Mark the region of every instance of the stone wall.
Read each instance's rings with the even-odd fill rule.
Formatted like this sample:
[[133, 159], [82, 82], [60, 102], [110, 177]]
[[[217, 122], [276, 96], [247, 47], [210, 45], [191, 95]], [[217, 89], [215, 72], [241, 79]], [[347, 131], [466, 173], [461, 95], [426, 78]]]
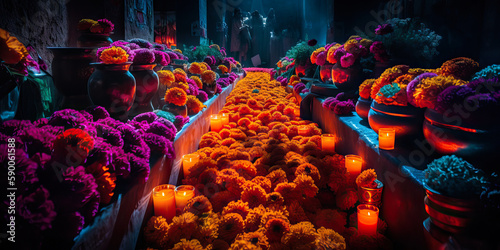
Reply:
[[25, 45], [32, 45], [38, 51], [40, 55], [48, 64], [50, 71], [50, 63], [52, 60], [52, 53], [46, 47], [59, 46], [65, 46], [67, 41], [68, 31], [67, 13], [66, 4], [67, 0], [39, 0], [35, 1], [29, 0], [2, 0], [0, 3], [0, 28], [5, 29], [15, 36]]

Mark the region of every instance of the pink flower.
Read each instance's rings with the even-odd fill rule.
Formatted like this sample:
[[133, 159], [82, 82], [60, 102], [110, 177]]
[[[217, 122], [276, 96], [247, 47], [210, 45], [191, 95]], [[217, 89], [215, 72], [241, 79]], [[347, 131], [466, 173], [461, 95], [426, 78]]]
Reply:
[[349, 54], [351, 53], [346, 53], [345, 55], [341, 57], [341, 66], [344, 68], [348, 68], [353, 65], [356, 60], [354, 56], [355, 55]]

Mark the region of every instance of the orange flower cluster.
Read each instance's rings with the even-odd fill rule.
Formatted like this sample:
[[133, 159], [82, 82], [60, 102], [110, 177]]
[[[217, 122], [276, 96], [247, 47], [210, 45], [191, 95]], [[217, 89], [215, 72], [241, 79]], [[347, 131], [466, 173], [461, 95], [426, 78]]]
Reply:
[[202, 72], [201, 77], [202, 81], [207, 84], [211, 85], [211, 84], [215, 83], [216, 77], [216, 75], [214, 71], [208, 70], [206, 70]]
[[[176, 246], [202, 247], [208, 249], [321, 249], [345, 249], [347, 232], [347, 211], [354, 206], [357, 200], [354, 181], [349, 179], [349, 174], [344, 165], [344, 157], [338, 154], [321, 150], [321, 130], [318, 125], [295, 116], [294, 110], [298, 108], [298, 103], [292, 94], [288, 94], [278, 81], [270, 80], [270, 74], [262, 72], [249, 72], [247, 76], [239, 82], [226, 101], [226, 105], [220, 112], [229, 115], [229, 124], [218, 132], [212, 131], [202, 136], [198, 151], [199, 161], [192, 167], [188, 176], [184, 176], [183, 184], [196, 186], [197, 196], [191, 199], [182, 214], [178, 214], [170, 225], [161, 224], [162, 234], [157, 234], [151, 229], [159, 218], [153, 217], [144, 230], [148, 245], [169, 248]], [[308, 126], [309, 133], [299, 135], [298, 126]]]
[[218, 68], [220, 70], [222, 74], [226, 74], [230, 71], [229, 70], [225, 65], [219, 65]]
[[174, 73], [171, 72], [173, 71], [167, 70], [161, 70], [157, 72], [157, 74], [159, 78], [160, 84], [164, 85], [169, 88], [170, 88], [173, 83], [174, 83], [176, 79]]
[[202, 89], [203, 87], [203, 83], [199, 77], [197, 76], [191, 76], [190, 79], [194, 80], [199, 89]]
[[16, 64], [18, 63], [29, 55], [27, 50], [23, 44], [15, 37], [10, 35], [6, 30], [0, 29], [0, 60], [3, 60], [7, 64]]
[[472, 59], [465, 57], [459, 57], [447, 61], [443, 63], [441, 67], [438, 70], [439, 74], [445, 76], [452, 76], [458, 79], [465, 80], [467, 81], [472, 79], [473, 74], [480, 70], [479, 63], [478, 63]]
[[365, 99], [370, 99], [370, 95], [371, 89], [376, 79], [366, 79], [359, 87], [359, 93], [360, 97], [364, 98]]
[[101, 54], [99, 59], [103, 62], [101, 63], [110, 64], [119, 64], [124, 63], [128, 61], [129, 54], [123, 49], [122, 48], [113, 46], [113, 47], [103, 50]]
[[190, 64], [189, 69], [188, 69], [190, 73], [195, 74], [200, 74], [207, 69], [205, 65], [206, 64], [195, 62], [194, 62]]
[[186, 105], [188, 109], [188, 115], [192, 115], [196, 114], [206, 107], [197, 97], [192, 95], [189, 95], [187, 96]]
[[182, 89], [177, 87], [174, 87], [167, 90], [165, 96], [165, 102], [174, 104], [175, 105], [180, 106], [184, 106], [185, 105], [187, 100], [187, 96], [186, 92]]

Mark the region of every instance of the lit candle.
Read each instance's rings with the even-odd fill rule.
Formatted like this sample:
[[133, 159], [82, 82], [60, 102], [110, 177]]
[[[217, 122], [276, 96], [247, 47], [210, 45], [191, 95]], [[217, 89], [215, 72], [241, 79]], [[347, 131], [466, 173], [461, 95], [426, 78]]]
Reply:
[[199, 155], [197, 154], [187, 154], [182, 157], [182, 165], [183, 167], [184, 179], [185, 177], [186, 179], [190, 172], [192, 167], [197, 163], [199, 159]]
[[225, 113], [222, 113], [221, 118], [222, 122], [222, 126], [230, 124], [229, 123], [229, 115]]
[[361, 204], [362, 205], [358, 205], [357, 209], [358, 227], [358, 233], [361, 235], [376, 235], [377, 229], [377, 225], [379, 213], [379, 209], [375, 206], [371, 205]]
[[187, 203], [189, 199], [193, 198], [195, 194], [195, 189], [193, 186], [189, 185], [182, 185], [175, 188], [175, 201], [177, 209], [181, 211], [182, 212]]
[[307, 136], [309, 133], [309, 127], [306, 125], [300, 125], [302, 126], [298, 126], [298, 134], [302, 136]]
[[171, 222], [174, 216], [175, 218], [176, 212], [175, 190], [175, 186], [167, 184], [158, 186], [153, 189], [153, 198], [154, 212], [156, 216], [161, 216], [166, 219], [168, 223], [172, 223]]
[[381, 149], [388, 150], [392, 150], [394, 149], [395, 139], [395, 129], [393, 128], [380, 128], [379, 131], [379, 148]]
[[210, 118], [211, 131], [219, 132], [222, 128], [223, 125], [222, 120], [219, 115], [211, 115]]
[[357, 155], [346, 155], [345, 158], [345, 166], [350, 173], [351, 177], [356, 178], [361, 172], [362, 166], [362, 162], [363, 162], [361, 157]]
[[324, 151], [331, 152], [335, 152], [335, 136], [332, 134], [323, 134], [322, 136], [321, 134], [322, 146], [322, 150]]

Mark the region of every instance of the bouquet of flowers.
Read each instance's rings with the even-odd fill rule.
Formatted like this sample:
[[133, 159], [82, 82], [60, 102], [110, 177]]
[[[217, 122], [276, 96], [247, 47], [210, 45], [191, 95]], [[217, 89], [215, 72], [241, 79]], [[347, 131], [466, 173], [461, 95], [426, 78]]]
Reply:
[[79, 31], [88, 32], [96, 34], [110, 34], [114, 29], [114, 24], [110, 21], [106, 19], [100, 19], [96, 21], [92, 19], [81, 19], [79, 22], [77, 27]]

